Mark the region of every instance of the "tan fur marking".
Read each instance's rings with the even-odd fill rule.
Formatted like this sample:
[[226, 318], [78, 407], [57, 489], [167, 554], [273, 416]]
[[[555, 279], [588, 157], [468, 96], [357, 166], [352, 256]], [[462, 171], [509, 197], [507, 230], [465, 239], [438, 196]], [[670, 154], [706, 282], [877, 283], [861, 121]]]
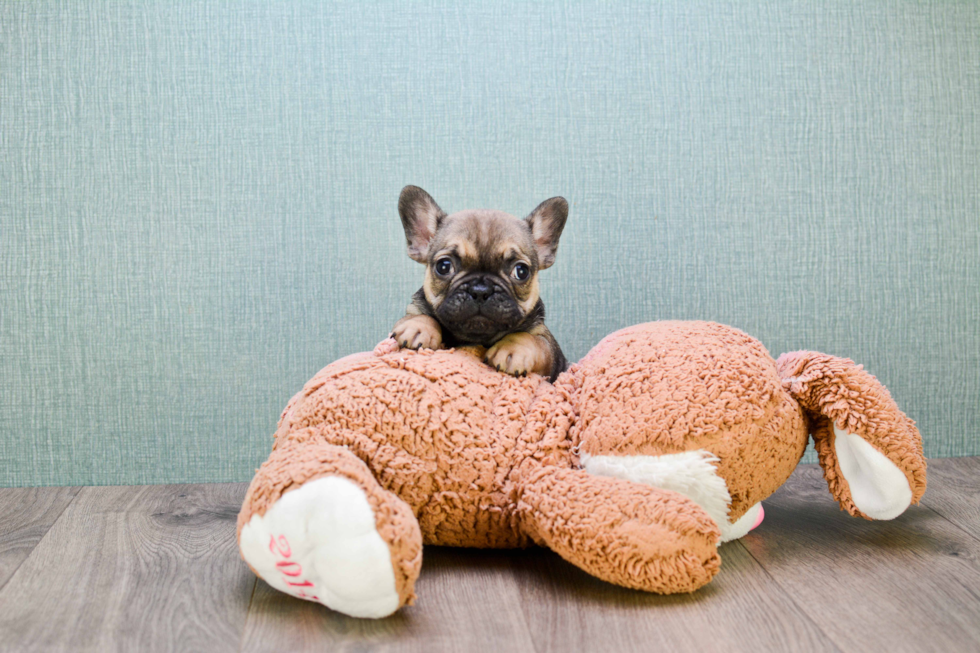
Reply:
[[413, 302], [408, 304], [406, 308], [406, 315], [405, 317], [422, 315], [422, 314], [416, 305]]
[[432, 307], [434, 309], [440, 305], [444, 297], [444, 296], [436, 290], [436, 278], [432, 272], [431, 268], [427, 267], [425, 277], [423, 284], [423, 291], [426, 299]]
[[472, 265], [478, 260], [479, 256], [477, 249], [474, 244], [465, 238], [457, 238], [447, 241], [444, 250], [455, 250], [456, 255], [460, 258], [464, 266]]
[[523, 312], [526, 314], [537, 304], [540, 298], [540, 293], [538, 277], [536, 273], [532, 278], [530, 282], [526, 284], [525, 288], [527, 292], [527, 296], [523, 299], [520, 299], [518, 303]]
[[523, 221], [516, 217], [499, 211], [479, 210], [469, 210], [453, 214], [444, 220], [435, 241], [437, 248], [441, 252], [454, 248], [466, 268], [477, 263], [481, 255], [489, 254], [501, 262], [512, 256], [518, 256], [531, 262], [535, 261], [536, 247]]
[[514, 243], [506, 241], [503, 241], [498, 249], [498, 257], [503, 261], [510, 260], [525, 259], [529, 259], [529, 257], [521, 251], [519, 247], [516, 247]]
[[527, 332], [532, 335], [539, 336], [543, 336], [550, 333], [550, 332], [544, 323], [540, 323], [531, 327]]

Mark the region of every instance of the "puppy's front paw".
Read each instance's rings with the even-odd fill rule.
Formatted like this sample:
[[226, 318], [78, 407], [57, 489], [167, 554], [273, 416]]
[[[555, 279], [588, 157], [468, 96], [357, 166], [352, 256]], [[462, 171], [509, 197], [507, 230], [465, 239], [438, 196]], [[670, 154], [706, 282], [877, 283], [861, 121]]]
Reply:
[[436, 350], [443, 348], [441, 327], [434, 318], [422, 315], [403, 318], [396, 323], [391, 335], [401, 347], [415, 350], [423, 348]]
[[547, 374], [550, 366], [547, 350], [541, 343], [539, 338], [528, 333], [522, 332], [507, 335], [488, 350], [484, 358], [485, 362], [499, 371], [515, 376], [525, 376], [529, 373]]

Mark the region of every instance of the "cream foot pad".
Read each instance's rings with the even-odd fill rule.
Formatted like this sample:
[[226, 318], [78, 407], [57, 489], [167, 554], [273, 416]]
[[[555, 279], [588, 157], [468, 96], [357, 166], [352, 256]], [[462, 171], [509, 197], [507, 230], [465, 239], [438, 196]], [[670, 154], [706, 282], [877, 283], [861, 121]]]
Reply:
[[242, 530], [240, 544], [243, 557], [270, 586], [294, 596], [319, 602], [334, 610], [351, 616], [377, 618], [388, 616], [398, 608], [399, 602], [389, 548], [376, 530], [374, 514], [362, 489], [344, 476], [330, 476], [307, 482], [301, 488], [286, 493], [261, 516], [256, 513]]

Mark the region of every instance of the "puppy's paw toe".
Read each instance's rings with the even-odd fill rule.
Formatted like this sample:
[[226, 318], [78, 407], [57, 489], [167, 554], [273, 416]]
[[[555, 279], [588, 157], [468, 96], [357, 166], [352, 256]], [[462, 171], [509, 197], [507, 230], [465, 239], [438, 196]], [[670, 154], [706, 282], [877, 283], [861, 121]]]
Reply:
[[437, 332], [431, 332], [422, 330], [418, 333], [407, 347], [415, 350], [422, 349], [427, 349], [436, 350], [442, 348], [441, 334]]
[[498, 371], [514, 376], [523, 377], [532, 372], [539, 356], [536, 348], [528, 345], [521, 340], [512, 339], [508, 337], [493, 346], [486, 354], [485, 362], [493, 367]]
[[393, 330], [392, 335], [398, 343], [400, 347], [413, 350], [424, 349], [442, 349], [441, 329], [435, 320], [427, 316], [417, 316], [403, 321], [396, 325]]

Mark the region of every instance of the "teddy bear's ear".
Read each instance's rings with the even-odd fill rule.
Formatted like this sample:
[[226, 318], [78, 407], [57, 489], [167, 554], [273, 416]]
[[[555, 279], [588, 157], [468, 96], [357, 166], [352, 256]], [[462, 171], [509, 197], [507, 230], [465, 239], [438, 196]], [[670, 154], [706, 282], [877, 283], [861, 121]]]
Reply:
[[900, 516], [911, 503], [917, 503], [926, 488], [926, 464], [920, 435], [913, 422], [897, 406], [885, 387], [873, 376], [852, 361], [814, 352], [803, 351], [782, 355], [776, 363], [783, 385], [800, 404], [807, 418], [811, 435], [830, 490], [842, 507], [852, 515], [872, 519], [887, 520]]
[[904, 470], [892, 461], [867, 440], [860, 436], [842, 429], [827, 419], [813, 428], [815, 445], [821, 465], [824, 469], [831, 492], [842, 506], [852, 514], [876, 520], [890, 520], [902, 514], [912, 502], [913, 494], [912, 485]]

